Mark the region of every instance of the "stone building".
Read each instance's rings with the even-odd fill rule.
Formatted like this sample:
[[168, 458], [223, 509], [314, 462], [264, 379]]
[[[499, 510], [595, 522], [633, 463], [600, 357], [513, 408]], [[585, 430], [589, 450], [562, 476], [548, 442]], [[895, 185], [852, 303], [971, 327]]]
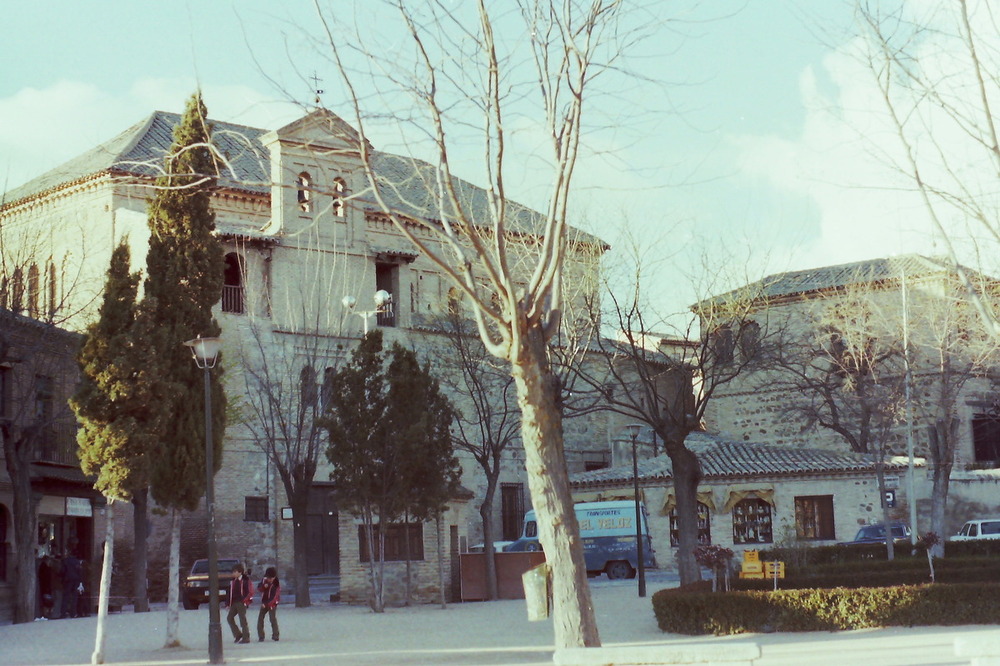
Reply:
[[[423, 353], [437, 336], [431, 322], [454, 296], [442, 272], [396, 230], [373, 200], [359, 156], [359, 137], [352, 127], [327, 110], [317, 110], [282, 128], [269, 130], [213, 121], [213, 139], [227, 163], [213, 196], [217, 233], [225, 248], [225, 285], [214, 313], [221, 326], [227, 396], [246, 418], [227, 427], [223, 465], [215, 480], [219, 556], [243, 558], [256, 572], [275, 563], [285, 581], [292, 581], [292, 539], [291, 518], [281, 480], [256, 441], [248, 407], [255, 390], [251, 372], [264, 369], [295, 384], [309, 381], [322, 387], [324, 377], [337, 368], [369, 326], [381, 327], [389, 344], [396, 340]], [[153, 180], [171, 143], [176, 114], [156, 112], [118, 136], [3, 196], [0, 218], [6, 230], [45, 229], [43, 241], [60, 270], [45, 275], [48, 290], [64, 291], [72, 280], [78, 328], [92, 315], [114, 245], [128, 237], [136, 267], [143, 267], [148, 237], [146, 210]], [[353, 521], [330, 502], [327, 461], [321, 454], [309, 508], [309, 574], [342, 575], [341, 588], [349, 597], [365, 586]], [[437, 184], [432, 166], [407, 157], [383, 153], [368, 145], [393, 209], [416, 220], [427, 220]], [[474, 498], [457, 498], [443, 524], [447, 580], [457, 551], [481, 539], [477, 508], [485, 486], [481, 470], [469, 456], [461, 456], [464, 484]], [[597, 413], [567, 423], [565, 450], [571, 472], [606, 465], [614, 417]], [[528, 505], [522, 450], [515, 446], [504, 457], [495, 517], [499, 538], [512, 538]], [[567, 280], [578, 287], [592, 283], [604, 245], [596, 238], [579, 236], [568, 257]], [[428, 524], [421, 535], [424, 559], [413, 564], [419, 573], [423, 598], [436, 598], [437, 557], [434, 525]], [[205, 554], [204, 517], [191, 515], [182, 527], [182, 567]], [[150, 538], [151, 570], [163, 569], [168, 535], [164, 526], [154, 525]], [[468, 182], [455, 180], [461, 197], [473, 206], [485, 206], [486, 192]], [[536, 213], [511, 201], [510, 217], [527, 232]], [[126, 545], [131, 526], [122, 525]]]
[[[886, 454], [908, 456], [911, 441], [915, 457], [928, 461], [914, 476], [920, 531], [928, 530], [932, 479], [938, 465], [929, 451], [932, 425], [945, 416], [953, 421], [957, 436], [951, 472], [946, 534], [954, 534], [968, 518], [1000, 511], [1000, 423], [995, 380], [997, 368], [996, 342], [986, 335], [975, 307], [968, 302], [966, 287], [946, 261], [915, 255], [895, 257], [772, 275], [745, 288], [756, 299], [753, 320], [788, 345], [804, 341], [815, 348], [842, 343], [830, 337], [830, 330], [852, 324], [886, 355], [879, 368], [882, 383], [899, 391], [896, 421], [887, 439]], [[817, 419], [804, 417], [803, 405], [817, 397], [803, 382], [790, 379], [798, 370], [770, 363], [742, 375], [715, 393], [705, 414], [709, 428], [740, 440], [795, 448], [805, 441], [811, 447], [843, 451], [851, 449], [843, 436]], [[738, 331], [707, 332], [729, 347], [722, 356], [741, 353]], [[995, 282], [968, 270], [969, 281], [985, 294], [995, 293]], [[813, 358], [808, 372], [817, 377], [817, 361]], [[907, 362], [912, 372], [906, 377]]]
[[[738, 561], [743, 551], [793, 544], [828, 545], [853, 539], [860, 525], [881, 521], [881, 506], [873, 456], [869, 455], [767, 445], [761, 443], [730, 440], [723, 436], [693, 432], [685, 442], [702, 464], [703, 477], [698, 488], [699, 541], [704, 544], [717, 544], [734, 550]], [[640, 494], [649, 515], [649, 530], [659, 568], [676, 569], [675, 553], [678, 541], [670, 459], [665, 456], [654, 456], [638, 461]], [[573, 475], [574, 496], [579, 500], [594, 501], [632, 498], [634, 493], [632, 464], [617, 464], [612, 467]], [[906, 464], [898, 461], [887, 468], [905, 479]], [[648, 431], [643, 440], [648, 444]]]
[[[76, 454], [75, 420], [66, 402], [76, 389], [78, 372], [75, 357], [80, 341], [79, 336], [49, 323], [0, 308], [0, 434], [4, 445], [0, 452], [4, 459], [0, 472], [0, 624], [13, 620], [17, 554], [15, 536], [14, 494], [19, 492], [37, 521], [36, 534], [32, 537], [33, 550], [29, 557], [33, 576], [43, 556], [59, 558], [70, 552], [86, 562], [92, 561], [100, 551], [100, 536], [103, 532], [104, 501], [82, 474]], [[9, 469], [22, 466], [25, 476], [21, 485], [11, 478]], [[28, 304], [42, 302], [26, 291], [23, 295]], [[9, 451], [19, 463], [5, 459]], [[33, 315], [40, 316], [36, 306]]]

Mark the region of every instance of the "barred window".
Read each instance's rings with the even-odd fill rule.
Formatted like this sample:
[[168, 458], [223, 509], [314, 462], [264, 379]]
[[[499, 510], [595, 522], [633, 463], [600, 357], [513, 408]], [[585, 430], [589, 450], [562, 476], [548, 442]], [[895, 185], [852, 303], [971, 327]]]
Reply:
[[269, 522], [268, 497], [245, 496], [245, 516], [244, 520], [248, 522]]
[[[414, 522], [406, 524], [390, 524], [386, 526], [385, 541], [385, 554], [384, 561], [424, 561], [423, 534], [423, 523]], [[365, 525], [358, 525], [358, 531], [360, 562], [369, 562], [367, 539], [367, 530]], [[373, 550], [377, 561], [379, 559], [380, 545], [379, 533], [381, 525], [372, 525], [373, 540]]]

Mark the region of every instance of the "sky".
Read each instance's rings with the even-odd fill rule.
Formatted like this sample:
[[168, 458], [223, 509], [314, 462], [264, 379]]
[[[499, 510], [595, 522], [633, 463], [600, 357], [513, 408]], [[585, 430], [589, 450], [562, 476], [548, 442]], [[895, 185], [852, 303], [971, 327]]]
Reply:
[[[871, 141], [884, 138], [872, 118], [878, 111], [869, 75], [848, 53], [855, 22], [851, 3], [840, 0], [722, 0], [707, 2], [645, 2], [629, 20], [633, 34], [645, 38], [619, 63], [628, 76], [606, 80], [585, 110], [595, 129], [586, 135], [575, 178], [574, 220], [621, 251], [633, 244], [670, 268], [657, 281], [681, 302], [703, 295], [705, 273], [737, 273], [750, 281], [767, 273], [809, 268], [908, 252], [943, 252], [913, 196], [899, 192], [898, 181], [872, 153]], [[46, 0], [7, 5], [0, 56], [7, 65], [0, 79], [0, 190], [10, 189], [108, 139], [157, 110], [179, 111], [195, 87], [202, 88], [211, 118], [273, 129], [300, 117], [314, 95], [313, 74], [319, 78], [324, 106], [349, 119], [350, 113], [343, 87], [320, 45], [312, 2], [176, 0], [170, 3], [94, 0], [83, 13], [75, 1]], [[338, 15], [352, 17], [364, 41], [391, 55], [403, 38], [364, 3], [333, 0]], [[526, 157], [523, 173], [512, 178], [508, 196], [534, 206], [543, 206], [547, 181]], [[401, 135], [376, 133], [377, 148], [394, 152], [422, 150], [420, 133], [410, 128]], [[452, 170], [476, 184], [483, 160], [470, 150], [458, 154]], [[527, 114], [514, 120], [524, 126], [512, 137], [531, 147], [537, 140], [537, 120]], [[386, 98], [382, 103], [405, 114], [410, 103], [406, 98]], [[500, 39], [518, 29], [512, 21], [500, 23]], [[444, 0], [460, 13], [461, 0]]]

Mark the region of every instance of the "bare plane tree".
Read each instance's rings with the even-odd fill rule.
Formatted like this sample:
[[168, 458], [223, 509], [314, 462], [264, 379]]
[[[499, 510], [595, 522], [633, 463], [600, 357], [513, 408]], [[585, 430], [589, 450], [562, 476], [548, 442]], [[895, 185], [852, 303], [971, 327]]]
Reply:
[[[520, 2], [512, 9], [488, 8], [484, 1], [460, 10], [440, 2], [425, 3], [417, 9], [409, 3], [391, 2], [410, 41], [408, 54], [375, 52], [358, 33], [339, 32], [334, 7], [325, 12], [317, 2], [317, 16], [326, 34], [326, 49], [342, 77], [357, 133], [356, 146], [370, 186], [370, 196], [388, 220], [447, 276], [469, 302], [480, 337], [490, 354], [509, 362], [522, 414], [522, 433], [533, 504], [540, 517], [541, 538], [552, 573], [556, 646], [597, 646], [600, 642], [592, 605], [564, 456], [556, 385], [547, 354], [547, 343], [559, 328], [562, 309], [561, 272], [572, 256], [567, 245], [569, 197], [581, 139], [584, 106], [598, 73], [609, 71], [625, 45], [640, 33], [618, 29], [623, 7], [619, 1], [567, 2]], [[385, 156], [374, 152], [368, 139], [369, 112], [385, 113], [384, 105], [370, 108], [351, 60], [358, 52], [373, 69], [383, 68], [387, 80], [409, 93], [434, 152], [432, 163], [399, 158], [394, 164], [379, 163]], [[544, 212], [538, 215], [507, 200], [507, 157], [516, 136], [506, 127], [504, 111], [526, 105], [535, 93], [542, 94], [534, 118], [544, 119], [544, 135], [551, 150], [548, 162], [550, 188]], [[477, 121], [487, 182], [485, 191], [471, 192], [451, 174], [452, 152], [462, 150], [453, 140], [451, 129], [468, 129]], [[502, 42], [495, 30], [500, 19], [521, 24], [516, 30], [505, 29]], [[511, 242], [522, 248], [525, 234], [536, 240], [530, 254], [517, 253]], [[391, 119], [399, 125], [411, 125], [414, 118], [395, 115]], [[414, 190], [434, 194], [415, 201]], [[528, 57], [535, 67], [526, 67], [521, 57]]]

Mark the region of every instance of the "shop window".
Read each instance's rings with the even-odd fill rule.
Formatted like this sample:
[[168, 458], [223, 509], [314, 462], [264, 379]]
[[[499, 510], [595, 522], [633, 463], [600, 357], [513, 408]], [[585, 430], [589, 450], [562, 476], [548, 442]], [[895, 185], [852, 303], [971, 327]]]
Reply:
[[[710, 515], [709, 506], [699, 501], [697, 505], [698, 521], [698, 545], [711, 545], [711, 532]], [[673, 548], [679, 546], [679, 533], [677, 519], [676, 506], [669, 512], [670, 544]]]
[[[423, 523], [414, 522], [406, 524], [393, 524], [387, 525], [384, 542], [385, 550], [384, 561], [424, 561], [423, 534]], [[358, 525], [358, 531], [360, 562], [369, 562], [366, 525]], [[379, 560], [380, 544], [379, 536], [381, 525], [372, 525], [372, 532], [374, 540], [373, 547], [375, 559]]]
[[248, 522], [269, 522], [269, 512], [268, 497], [245, 496], [245, 515], [244, 520]]
[[524, 503], [524, 492], [522, 483], [501, 483], [501, 540], [513, 541], [519, 539], [525, 512]]
[[828, 494], [823, 496], [804, 496], [795, 498], [795, 517], [797, 538], [804, 540], [830, 540], [835, 539], [833, 496]]
[[772, 508], [769, 503], [761, 499], [752, 498], [742, 500], [735, 505], [732, 510], [733, 528], [733, 544], [741, 544], [773, 543], [772, 520]]
[[228, 313], [243, 314], [245, 310], [244, 272], [243, 263], [239, 255], [235, 253], [230, 253], [225, 256], [223, 295], [222, 293], [222, 311]]

